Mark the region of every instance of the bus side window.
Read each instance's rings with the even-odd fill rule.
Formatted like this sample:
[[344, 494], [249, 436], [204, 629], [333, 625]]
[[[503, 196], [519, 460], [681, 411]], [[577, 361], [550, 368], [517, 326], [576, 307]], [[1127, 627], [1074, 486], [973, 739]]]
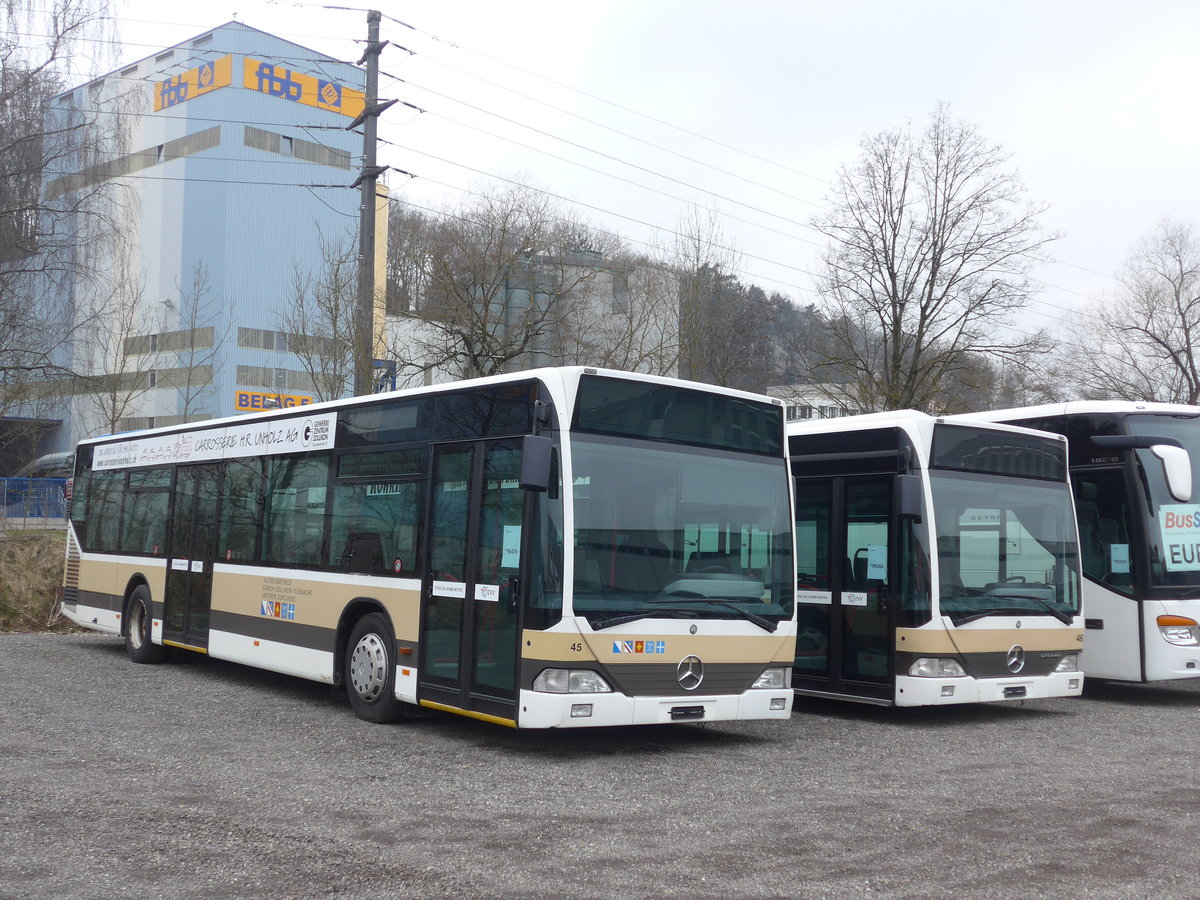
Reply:
[[256, 559], [263, 519], [262, 460], [251, 459], [227, 461], [225, 469], [224, 496], [220, 521], [219, 552], [222, 558], [232, 561]]
[[332, 566], [351, 572], [381, 574], [394, 574], [412, 577], [420, 571], [416, 550], [417, 521], [420, 511], [420, 484], [415, 481], [382, 483], [339, 483], [335, 485], [330, 527]]
[[280, 564], [319, 565], [322, 561], [322, 540], [324, 532], [328, 459], [316, 457], [272, 459], [269, 466], [269, 503], [265, 526], [266, 538], [263, 561]]

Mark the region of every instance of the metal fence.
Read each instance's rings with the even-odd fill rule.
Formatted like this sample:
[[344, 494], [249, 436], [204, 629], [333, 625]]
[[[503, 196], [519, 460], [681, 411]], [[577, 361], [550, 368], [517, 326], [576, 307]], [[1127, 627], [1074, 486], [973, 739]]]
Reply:
[[9, 520], [64, 520], [66, 513], [65, 491], [67, 480], [62, 478], [0, 478], [0, 490], [4, 499], [4, 517]]

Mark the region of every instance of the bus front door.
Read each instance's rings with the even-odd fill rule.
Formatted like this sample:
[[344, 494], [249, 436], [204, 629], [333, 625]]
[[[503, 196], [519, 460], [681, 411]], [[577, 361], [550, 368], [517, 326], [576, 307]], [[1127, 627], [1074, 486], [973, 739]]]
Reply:
[[440, 705], [510, 722], [516, 722], [516, 700], [518, 616], [521, 605], [519, 578], [526, 492], [520, 488], [521, 442], [514, 439], [434, 446], [427, 566], [424, 579], [419, 699], [428, 705]]
[[169, 528], [168, 563], [164, 604], [163, 639], [167, 642], [195, 649], [207, 649], [212, 595], [213, 564], [218, 531], [217, 512], [219, 493], [219, 469], [215, 464], [181, 466], [177, 471]]
[[797, 532], [798, 639], [793, 683], [799, 693], [833, 694], [870, 701], [888, 702], [894, 699], [892, 652], [893, 634], [889, 588], [893, 478], [866, 476], [798, 480], [796, 486]]

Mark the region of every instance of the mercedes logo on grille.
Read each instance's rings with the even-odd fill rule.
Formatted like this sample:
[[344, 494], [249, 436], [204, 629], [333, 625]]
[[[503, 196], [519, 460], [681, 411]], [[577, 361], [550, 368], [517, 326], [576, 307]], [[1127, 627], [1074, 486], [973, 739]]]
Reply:
[[689, 691], [696, 689], [702, 682], [704, 675], [704, 667], [700, 658], [694, 655], [689, 655], [679, 662], [677, 669], [677, 680], [683, 689]]
[[1006, 662], [1006, 666], [1013, 674], [1017, 674], [1023, 669], [1025, 662], [1025, 650], [1019, 645], [1013, 645], [1007, 653]]

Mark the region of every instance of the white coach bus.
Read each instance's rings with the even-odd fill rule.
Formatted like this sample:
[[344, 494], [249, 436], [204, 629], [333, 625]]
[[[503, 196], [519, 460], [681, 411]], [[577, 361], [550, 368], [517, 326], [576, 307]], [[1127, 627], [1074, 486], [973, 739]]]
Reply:
[[1200, 407], [1118, 401], [1081, 401], [972, 414], [958, 418], [968, 421], [1006, 421], [1067, 436], [1084, 578], [1085, 637], [1082, 665], [1087, 675], [1114, 680], [1142, 682], [1200, 677], [1200, 507], [1193, 490], [1200, 460]]

